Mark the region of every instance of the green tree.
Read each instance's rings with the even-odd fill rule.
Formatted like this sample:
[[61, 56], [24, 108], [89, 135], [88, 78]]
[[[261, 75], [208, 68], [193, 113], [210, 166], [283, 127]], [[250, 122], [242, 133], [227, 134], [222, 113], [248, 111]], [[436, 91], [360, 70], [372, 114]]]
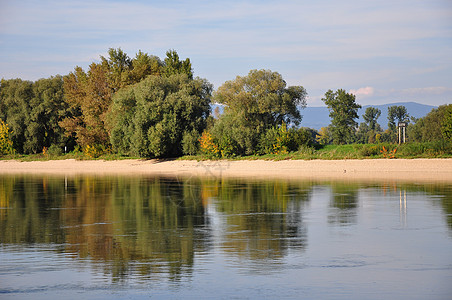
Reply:
[[362, 106], [355, 102], [355, 96], [346, 92], [345, 90], [340, 89], [335, 92], [329, 90], [325, 93], [325, 97], [322, 99], [328, 107], [332, 121], [332, 128], [333, 142], [337, 144], [345, 144], [352, 141], [358, 124], [355, 120], [359, 117], [357, 111]]
[[356, 137], [356, 141], [360, 143], [375, 143], [377, 140], [376, 136], [382, 132], [380, 125], [376, 122], [381, 114], [381, 110], [377, 108], [372, 107], [368, 107], [363, 115], [363, 118], [365, 122], [361, 123], [358, 129]]
[[183, 61], [179, 60], [179, 56], [175, 50], [170, 50], [166, 52], [166, 57], [164, 61], [164, 65], [163, 72], [166, 77], [168, 77], [172, 75], [181, 74], [186, 74], [190, 80], [193, 78], [192, 68], [191, 63], [189, 58], [188, 58]]
[[73, 141], [65, 137], [63, 129], [57, 123], [69, 114], [69, 107], [64, 100], [63, 79], [60, 75], [46, 79], [40, 79], [33, 84], [33, 97], [30, 103], [30, 109], [29, 120], [26, 132], [26, 141], [24, 145], [25, 152], [32, 153], [37, 153], [42, 151], [43, 147], [49, 147], [55, 145], [61, 148], [67, 145], [71, 146]]
[[285, 82], [279, 73], [268, 70], [251, 70], [248, 75], [243, 77], [237, 76], [235, 80], [225, 82], [217, 91], [214, 96], [217, 103], [225, 105], [224, 112], [217, 121], [212, 131], [213, 134], [217, 140], [225, 139], [236, 145], [236, 154], [251, 154], [257, 151], [260, 137], [266, 130], [284, 123], [289, 124], [298, 124], [302, 118], [298, 109], [306, 106], [306, 98], [307, 94], [305, 90], [302, 86], [291, 86], [287, 87]]
[[106, 73], [106, 80], [107, 78], [109, 88], [111, 89], [113, 93], [117, 91], [121, 88], [130, 85], [132, 82], [131, 70], [133, 65], [131, 60], [128, 55], [119, 48], [118, 49], [110, 48], [108, 52], [109, 55], [108, 58], [101, 56], [102, 65]]
[[11, 80], [2, 80], [0, 87], [0, 111], [1, 109], [0, 118], [3, 119], [8, 124], [11, 131], [11, 139], [13, 142], [13, 148], [19, 153], [24, 153], [24, 145], [26, 141], [25, 131], [26, 132], [30, 111], [29, 103], [33, 97], [33, 83], [30, 81], [24, 81], [20, 79], [13, 79]]
[[444, 114], [441, 125], [442, 135], [443, 133], [444, 138], [450, 141], [452, 141], [452, 105], [447, 105], [447, 107], [445, 109]]
[[61, 76], [57, 76], [46, 79], [41, 79], [35, 82], [27, 81], [23, 81], [19, 79], [7, 80], [2, 80], [0, 88], [0, 117], [8, 123], [12, 131], [11, 139], [17, 152], [26, 154], [31, 153], [37, 153], [42, 151], [43, 147], [49, 147], [54, 144], [61, 146], [69, 141], [63, 136], [63, 130], [59, 127], [58, 122], [68, 114], [68, 107], [63, 98], [63, 80]]
[[364, 121], [366, 122], [370, 130], [377, 130], [379, 129], [379, 125], [377, 122], [377, 121], [381, 114], [381, 110], [377, 108], [373, 107], [367, 107], [365, 113], [363, 116]]
[[405, 106], [391, 106], [389, 107], [388, 108], [388, 126], [390, 130], [395, 131], [396, 129], [397, 123], [402, 122], [409, 122], [409, 115]]
[[[212, 87], [207, 81], [199, 78], [192, 80], [184, 73], [167, 77], [150, 76], [136, 85], [120, 90], [114, 97], [112, 108], [109, 114], [109, 122], [112, 129], [111, 136], [111, 142], [115, 150], [124, 154], [138, 155], [142, 157], [167, 157], [182, 155], [182, 142], [185, 136], [185, 143], [188, 139], [187, 134], [201, 133], [205, 129], [206, 119], [210, 112], [210, 99]], [[186, 146], [187, 151], [193, 151], [192, 147]]]
[[423, 142], [429, 142], [442, 140], [450, 138], [448, 135], [448, 129], [446, 129], [451, 127], [450, 110], [452, 110], [452, 104], [440, 106], [434, 109], [424, 117], [416, 120], [414, 124], [410, 124], [407, 130], [408, 137], [410, 141]]

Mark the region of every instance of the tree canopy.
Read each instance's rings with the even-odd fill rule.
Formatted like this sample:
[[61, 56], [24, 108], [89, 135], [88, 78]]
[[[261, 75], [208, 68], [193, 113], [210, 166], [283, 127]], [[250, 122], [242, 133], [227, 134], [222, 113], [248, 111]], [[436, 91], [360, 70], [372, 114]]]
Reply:
[[192, 80], [185, 74], [178, 74], [167, 77], [150, 76], [136, 85], [120, 90], [113, 98], [113, 104], [108, 116], [111, 128], [111, 142], [115, 150], [123, 154], [136, 155], [144, 157], [167, 157], [182, 155], [182, 141], [185, 135], [190, 134], [197, 136], [205, 129], [207, 116], [210, 112], [210, 99], [212, 87], [208, 82], [199, 78]]
[[215, 102], [225, 105], [224, 112], [215, 125], [213, 132], [217, 139], [224, 140], [226, 144], [235, 145], [237, 154], [250, 154], [256, 151], [259, 138], [262, 133], [270, 128], [283, 124], [298, 124], [301, 120], [301, 115], [299, 109], [306, 106], [306, 90], [301, 86], [288, 86], [279, 73], [268, 70], [251, 70], [247, 76], [237, 76], [235, 80], [225, 82], [222, 86], [219, 87], [214, 96]]
[[355, 102], [355, 96], [346, 92], [345, 90], [340, 89], [335, 92], [329, 90], [325, 93], [325, 97], [321, 99], [327, 105], [330, 112], [329, 116], [330, 116], [332, 120], [331, 127], [333, 139], [333, 142], [339, 144], [345, 144], [351, 142], [357, 126], [359, 124], [354, 120], [359, 117], [357, 111], [362, 106]]
[[389, 107], [388, 108], [388, 126], [390, 130], [395, 130], [397, 126], [398, 123], [403, 122], [409, 122], [409, 115], [405, 106], [391, 106]]
[[[46, 152], [48, 147], [60, 150], [66, 146], [70, 151], [75, 148], [81, 150], [88, 156], [110, 150], [121, 154], [145, 157], [171, 157], [187, 154], [207, 153], [215, 157], [260, 154], [271, 154], [310, 149], [315, 138], [319, 144], [330, 144], [394, 142], [396, 138], [396, 122], [409, 122], [409, 115], [405, 106], [392, 106], [388, 108], [388, 130], [384, 131], [377, 122], [382, 113], [378, 108], [368, 107], [363, 115], [364, 122], [357, 129], [358, 109], [362, 107], [356, 103], [356, 96], [341, 89], [336, 91], [328, 90], [322, 99], [328, 107], [331, 124], [318, 132], [312, 129], [298, 127], [302, 119], [301, 111], [306, 105], [307, 93], [303, 86], [288, 86], [280, 73], [269, 70], [252, 70], [245, 76], [238, 76], [220, 86], [212, 96], [213, 87], [207, 80], [194, 77], [190, 58], [181, 59], [175, 50], [168, 50], [164, 59], [139, 51], [132, 59], [120, 48], [110, 48], [106, 56], [101, 56], [99, 61], [91, 63], [86, 71], [77, 65], [72, 72], [64, 76], [54, 76], [33, 82], [19, 79], [0, 80], [0, 118], [2, 145], [3, 153], [14, 153], [26, 154]], [[449, 142], [452, 138], [452, 104], [434, 110], [422, 119], [412, 118], [407, 130], [409, 141], [429, 142], [434, 141]], [[218, 104], [214, 116], [210, 116], [211, 100]]]

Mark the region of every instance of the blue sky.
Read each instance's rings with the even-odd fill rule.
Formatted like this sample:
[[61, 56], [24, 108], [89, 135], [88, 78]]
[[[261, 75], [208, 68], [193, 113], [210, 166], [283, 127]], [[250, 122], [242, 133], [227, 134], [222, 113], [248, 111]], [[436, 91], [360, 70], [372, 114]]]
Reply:
[[238, 75], [245, 75], [252, 69], [269, 69], [280, 73], [289, 85], [303, 85], [309, 94], [308, 106], [323, 106], [321, 98], [328, 89], [344, 89], [355, 94], [358, 102], [363, 105], [410, 101], [433, 105], [452, 103], [452, 0], [394, 0], [292, 1], [288, 0], [270, 1], [203, 1], [129, 1], [85, 0], [79, 1], [49, 0], [0, 0], [0, 78], [18, 78], [34, 80], [58, 74], [67, 75], [76, 65], [86, 69], [91, 62], [99, 60], [99, 55], [106, 55], [109, 48], [121, 48], [132, 58], [139, 50], [164, 58], [166, 50], [175, 49], [181, 58], [190, 58], [196, 76], [208, 79], [217, 88], [226, 81], [234, 79]]

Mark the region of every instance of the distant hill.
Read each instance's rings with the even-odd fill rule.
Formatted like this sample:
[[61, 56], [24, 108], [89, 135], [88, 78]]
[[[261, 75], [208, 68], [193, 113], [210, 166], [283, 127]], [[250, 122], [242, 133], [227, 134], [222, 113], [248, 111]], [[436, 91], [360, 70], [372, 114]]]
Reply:
[[[409, 115], [418, 118], [424, 117], [426, 115], [433, 109], [438, 107], [434, 106], [421, 104], [414, 102], [396, 102], [398, 103], [393, 103], [381, 105], [367, 105], [362, 107], [364, 108], [357, 110], [360, 117], [358, 123], [364, 122], [362, 117], [367, 107], [373, 107], [377, 108], [381, 110], [381, 114], [377, 121], [383, 128], [387, 129], [388, 118], [387, 120], [388, 112], [388, 107], [393, 106], [405, 106]], [[303, 116], [301, 124], [302, 127], [307, 127], [312, 128], [318, 130], [322, 127], [328, 126], [331, 122], [329, 115], [328, 107], [307, 107], [300, 112]]]

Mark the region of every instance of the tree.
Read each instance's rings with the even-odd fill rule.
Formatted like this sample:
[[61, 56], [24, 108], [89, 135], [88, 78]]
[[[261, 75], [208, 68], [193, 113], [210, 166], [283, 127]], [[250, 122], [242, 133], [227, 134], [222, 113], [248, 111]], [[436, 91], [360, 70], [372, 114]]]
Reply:
[[206, 119], [210, 112], [210, 99], [212, 87], [207, 81], [199, 78], [192, 80], [185, 74], [178, 74], [167, 77], [150, 76], [135, 85], [120, 90], [113, 98], [113, 104], [108, 118], [111, 129], [111, 143], [115, 150], [123, 154], [136, 155], [143, 157], [171, 157], [181, 155], [183, 151], [182, 142], [184, 140], [184, 148], [187, 152], [193, 151], [193, 147], [188, 146], [187, 142], [193, 142], [193, 136], [199, 135], [206, 127]]
[[61, 119], [67, 116], [68, 112], [68, 106], [65, 102], [63, 96], [63, 80], [61, 76], [56, 76], [45, 79], [41, 79], [35, 82], [27, 81], [23, 81], [19, 79], [9, 80], [2, 80], [0, 90], [0, 118], [4, 119], [9, 125], [12, 131], [10, 137], [17, 152], [26, 154], [41, 152], [44, 147], [49, 147], [52, 145], [57, 145], [61, 147], [69, 141], [64, 137], [64, 133], [58, 124]]
[[111, 103], [111, 96], [114, 90], [109, 85], [107, 76], [107, 71], [105, 65], [92, 63], [87, 73], [84, 72], [82, 68], [76, 66], [75, 71], [64, 77], [64, 81], [65, 99], [73, 113], [58, 123], [60, 126], [65, 129], [67, 136], [71, 136], [75, 138], [78, 144], [84, 147], [88, 145], [101, 144], [105, 145], [109, 143], [108, 133], [105, 124], [105, 116]]
[[136, 55], [136, 56], [132, 61], [132, 65], [131, 78], [132, 82], [137, 83], [146, 78], [147, 76], [152, 75], [160, 76], [163, 70], [164, 63], [157, 56], [149, 55], [146, 53], [144, 53], [140, 50]]
[[382, 130], [380, 126], [377, 122], [377, 120], [381, 114], [381, 110], [377, 108], [372, 107], [368, 107], [363, 115], [363, 118], [365, 122], [361, 123], [358, 129], [356, 136], [356, 142], [361, 143], [374, 143], [378, 141], [377, 136]]
[[193, 76], [192, 69], [190, 59], [188, 58], [183, 61], [179, 60], [179, 56], [175, 50], [170, 50], [166, 52], [166, 57], [164, 61], [164, 65], [163, 72], [166, 77], [168, 77], [172, 75], [181, 74], [186, 74], [190, 80], [191, 78], [192, 80]]
[[414, 124], [410, 124], [407, 130], [408, 137], [410, 141], [423, 142], [429, 142], [442, 140], [447, 139], [451, 139], [447, 132], [451, 132], [447, 129], [451, 127], [451, 119], [450, 112], [452, 109], [452, 104], [440, 106], [434, 109], [424, 117], [416, 120]]
[[[151, 75], [159, 76], [163, 71], [164, 65], [158, 57], [149, 55], [140, 51], [136, 55], [135, 59], [130, 59], [127, 54], [119, 48], [117, 49], [110, 48], [108, 52], [108, 58], [101, 56], [101, 63], [92, 63], [89, 67], [88, 73], [79, 67], [75, 67], [75, 71], [64, 77], [64, 82], [65, 98], [72, 110], [72, 114], [60, 122], [60, 126], [64, 128], [68, 136], [74, 137], [79, 145], [84, 146], [97, 144], [104, 145], [109, 145], [110, 137], [109, 139], [110, 129], [107, 125], [106, 121], [106, 117], [112, 103], [112, 96], [121, 89], [139, 82]], [[171, 58], [178, 59], [177, 52], [171, 51]]]
[[319, 144], [323, 145], [327, 145], [331, 143], [333, 139], [332, 136], [331, 129], [331, 125], [327, 127], [322, 127], [319, 131], [315, 138], [315, 139]]
[[442, 135], [443, 133], [444, 138], [450, 141], [452, 141], [452, 105], [447, 105], [445, 109], [444, 114], [441, 125]]
[[24, 81], [20, 79], [4, 80], [2, 78], [0, 88], [0, 118], [8, 124], [11, 131], [10, 137], [13, 143], [13, 148], [19, 153], [24, 153], [24, 145], [26, 141], [26, 135], [25, 135], [29, 121], [30, 109], [30, 102], [33, 97], [33, 83], [30, 81]]
[[24, 147], [25, 152], [32, 153], [36, 153], [41, 152], [44, 147], [49, 147], [55, 145], [61, 148], [66, 145], [72, 146], [73, 142], [71, 139], [64, 136], [64, 131], [57, 123], [69, 114], [69, 107], [64, 100], [63, 79], [60, 75], [46, 79], [41, 79], [33, 83], [33, 97], [30, 102], [30, 107], [29, 120], [25, 136], [26, 140]]
[[377, 130], [379, 126], [379, 125], [377, 122], [377, 121], [381, 114], [381, 110], [377, 108], [371, 107], [367, 107], [365, 113], [363, 116], [364, 121], [366, 122], [370, 130]]
[[397, 123], [404, 122], [409, 122], [409, 115], [405, 106], [391, 106], [389, 107], [388, 108], [388, 126], [390, 130], [394, 131], [396, 130], [396, 121], [398, 122]]
[[101, 57], [102, 65], [104, 69], [107, 74], [106, 76], [108, 83], [109, 88], [114, 92], [118, 91], [119, 89], [128, 85], [132, 83], [131, 68], [132, 70], [132, 61], [125, 52], [122, 51], [121, 48], [116, 49], [110, 48], [108, 52], [109, 56], [108, 59], [102, 56]]
[[357, 112], [361, 105], [355, 103], [355, 95], [347, 93], [344, 90], [340, 89], [335, 92], [328, 90], [325, 94], [325, 98], [322, 99], [328, 107], [332, 121], [332, 128], [333, 142], [337, 144], [345, 144], [352, 141], [358, 123], [354, 120], [359, 117]]
[[229, 141], [237, 146], [237, 154], [251, 154], [257, 152], [257, 146], [260, 137], [266, 130], [284, 124], [298, 124], [301, 119], [301, 115], [298, 109], [306, 106], [306, 90], [301, 86], [291, 86], [287, 87], [285, 82], [279, 73], [268, 70], [251, 70], [248, 75], [243, 77], [237, 76], [235, 80], [225, 82], [217, 91], [214, 96], [217, 103], [225, 105], [224, 112], [217, 121], [212, 131], [215, 138]]

